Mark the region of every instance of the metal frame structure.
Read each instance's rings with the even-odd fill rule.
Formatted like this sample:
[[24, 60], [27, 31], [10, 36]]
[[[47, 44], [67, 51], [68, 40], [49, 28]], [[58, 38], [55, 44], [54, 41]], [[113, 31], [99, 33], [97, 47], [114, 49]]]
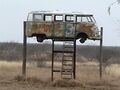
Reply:
[[[23, 56], [22, 71], [22, 75], [25, 80], [26, 78], [26, 67], [27, 53], [27, 43], [26, 28], [26, 23], [28, 22], [24, 21], [23, 26]], [[100, 32], [101, 37], [98, 39], [95, 40], [100, 40], [100, 45], [99, 52], [100, 50], [99, 57], [99, 71], [100, 79], [102, 79], [102, 74], [103, 76], [102, 69], [102, 51], [103, 37], [103, 27], [99, 28], [101, 29]], [[77, 78], [76, 77], [76, 38], [74, 38], [74, 47], [75, 45], [74, 49], [75, 53], [74, 51], [74, 65], [73, 70], [74, 68], [73, 73], [73, 79]], [[51, 72], [51, 79], [53, 82], [53, 73], [54, 59], [53, 53], [52, 54], [52, 64], [51, 69], [52, 67]], [[52, 39], [53, 43], [52, 48], [54, 48], [54, 39]], [[53, 51], [53, 49], [51, 50]]]

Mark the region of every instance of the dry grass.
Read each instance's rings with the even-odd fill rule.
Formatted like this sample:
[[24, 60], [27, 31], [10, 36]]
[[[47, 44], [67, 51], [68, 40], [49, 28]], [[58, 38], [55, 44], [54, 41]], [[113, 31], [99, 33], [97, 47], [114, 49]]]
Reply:
[[20, 67], [22, 64], [22, 62], [12, 62], [4, 61], [0, 61], [0, 69], [7, 68]]
[[107, 74], [116, 78], [120, 78], [120, 64], [112, 64], [110, 65], [105, 68], [106, 74]]
[[[117, 84], [113, 82], [110, 81], [113, 80], [113, 78], [108, 74], [104, 75], [104, 80], [102, 81], [100, 81], [99, 76], [99, 71], [98, 73], [99, 67], [98, 69], [98, 64], [94, 62], [81, 63], [77, 63], [77, 76], [76, 80], [72, 80], [68, 81], [60, 79], [59, 80], [60, 73], [56, 74], [57, 75], [53, 78], [56, 79], [52, 82], [50, 81], [51, 73], [51, 69], [47, 67], [47, 68], [45, 67], [39, 68], [34, 65], [36, 64], [27, 64], [27, 76], [26, 81], [22, 80], [21, 75], [21, 69], [22, 63], [20, 62], [0, 62], [0, 90], [35, 90], [61, 90], [59, 89], [64, 90], [110, 90], [104, 88], [109, 87], [110, 89], [111, 90], [120, 90], [119, 84], [118, 82], [120, 82], [120, 79], [117, 80]], [[50, 64], [48, 61], [48, 65], [50, 66]], [[112, 88], [116, 88], [117, 89], [112, 89]], [[58, 63], [57, 65], [59, 65]], [[109, 77], [111, 78], [108, 78]], [[115, 80], [117, 79], [114, 79]], [[72, 88], [73, 87], [75, 88]]]
[[85, 84], [80, 82], [81, 81], [75, 80], [68, 80], [60, 79], [56, 79], [58, 80], [54, 80], [51, 84], [51, 86], [58, 87], [80, 87], [84, 88], [85, 86]]

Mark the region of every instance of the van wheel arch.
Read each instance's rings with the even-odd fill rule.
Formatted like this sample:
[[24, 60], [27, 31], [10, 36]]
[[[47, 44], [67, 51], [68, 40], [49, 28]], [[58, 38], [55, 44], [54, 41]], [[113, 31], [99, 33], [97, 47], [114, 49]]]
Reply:
[[44, 34], [37, 34], [36, 36], [37, 42], [43, 42], [46, 37], [46, 35]]
[[78, 34], [77, 35], [77, 39], [81, 39], [79, 40], [82, 44], [83, 43], [87, 40], [88, 36], [86, 33], [82, 32]]

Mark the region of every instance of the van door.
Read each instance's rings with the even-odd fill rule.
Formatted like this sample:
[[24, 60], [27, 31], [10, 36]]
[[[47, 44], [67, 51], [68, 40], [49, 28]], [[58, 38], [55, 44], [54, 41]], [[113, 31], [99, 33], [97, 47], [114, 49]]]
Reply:
[[72, 15], [66, 15], [65, 18], [65, 37], [72, 37], [70, 38], [74, 37], [75, 31], [75, 29], [74, 25], [75, 27], [74, 22], [74, 16]]

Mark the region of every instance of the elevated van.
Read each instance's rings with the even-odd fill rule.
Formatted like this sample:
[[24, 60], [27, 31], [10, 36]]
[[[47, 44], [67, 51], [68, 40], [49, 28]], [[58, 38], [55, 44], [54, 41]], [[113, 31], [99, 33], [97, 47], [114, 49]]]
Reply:
[[34, 11], [29, 13], [27, 18], [26, 29], [27, 37], [36, 37], [38, 42], [42, 42], [45, 39], [61, 39], [65, 40], [70, 39], [80, 39], [80, 42], [83, 43], [88, 39], [95, 40], [99, 38], [100, 37], [98, 27], [96, 26], [96, 22], [92, 14], [88, 14], [74, 13], [67, 13], [57, 12], [41, 11]]

